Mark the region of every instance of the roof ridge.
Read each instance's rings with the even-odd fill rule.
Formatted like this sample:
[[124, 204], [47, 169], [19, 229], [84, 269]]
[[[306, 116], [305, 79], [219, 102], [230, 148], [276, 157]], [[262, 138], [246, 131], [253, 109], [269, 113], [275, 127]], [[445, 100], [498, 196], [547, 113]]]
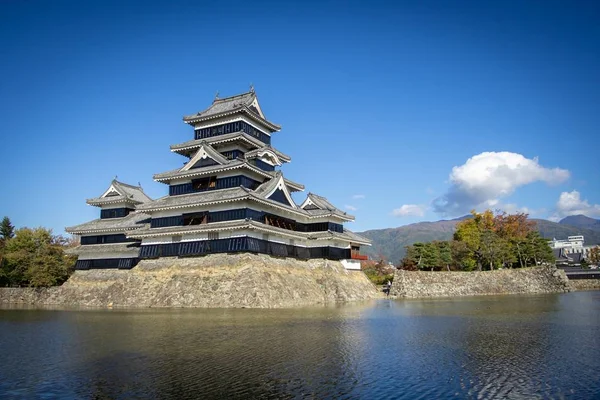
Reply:
[[143, 190], [141, 186], [136, 186], [123, 182], [116, 180], [118, 179], [113, 179], [113, 182], [115, 182], [121, 185], [129, 187], [134, 189], [138, 189]]
[[228, 101], [238, 97], [242, 97], [247, 95], [250, 94], [255, 95], [255, 92], [251, 91], [250, 91], [228, 97], [222, 98], [216, 98], [213, 100], [213, 104], [217, 103], [218, 102]]

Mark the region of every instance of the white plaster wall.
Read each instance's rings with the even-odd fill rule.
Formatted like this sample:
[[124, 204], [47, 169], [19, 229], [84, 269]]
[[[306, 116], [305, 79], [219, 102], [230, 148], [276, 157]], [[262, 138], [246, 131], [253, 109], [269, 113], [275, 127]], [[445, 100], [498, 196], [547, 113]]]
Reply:
[[103, 259], [126, 258], [133, 258], [137, 256], [131, 252], [115, 252], [113, 253], [95, 253], [83, 254], [79, 255], [78, 260], [88, 260]]
[[350, 270], [361, 270], [361, 265], [359, 261], [358, 260], [348, 259], [343, 259], [345, 260], [340, 260], [345, 269]]

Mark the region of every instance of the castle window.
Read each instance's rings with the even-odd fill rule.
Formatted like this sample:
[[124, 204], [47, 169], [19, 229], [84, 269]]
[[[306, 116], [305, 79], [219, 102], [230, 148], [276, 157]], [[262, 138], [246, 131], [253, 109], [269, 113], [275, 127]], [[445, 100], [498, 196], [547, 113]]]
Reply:
[[206, 190], [216, 188], [217, 178], [216, 176], [212, 176], [212, 177], [193, 180], [192, 183], [193, 190], [198, 191]]
[[195, 225], [206, 224], [208, 221], [208, 213], [204, 212], [200, 213], [196, 213], [184, 214], [183, 217], [183, 225], [187, 226], [188, 225]]

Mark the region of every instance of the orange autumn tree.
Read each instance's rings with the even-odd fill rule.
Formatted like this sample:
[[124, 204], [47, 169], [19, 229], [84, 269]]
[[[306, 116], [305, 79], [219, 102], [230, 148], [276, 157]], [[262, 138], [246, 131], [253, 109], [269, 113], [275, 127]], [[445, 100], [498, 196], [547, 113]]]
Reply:
[[501, 267], [514, 267], [517, 262], [520, 267], [531, 265], [536, 265], [542, 262], [553, 262], [554, 258], [551, 249], [546, 240], [541, 237], [536, 229], [536, 223], [528, 219], [528, 214], [522, 213], [508, 214], [504, 212], [499, 212], [495, 214], [488, 209], [482, 213], [471, 211], [472, 217], [457, 224], [454, 239], [465, 243], [480, 271], [486, 265], [490, 270]]
[[528, 215], [524, 213], [508, 214], [504, 212], [494, 212], [487, 210], [481, 213], [471, 211], [472, 217], [458, 223], [452, 241], [437, 241], [426, 243], [416, 243], [406, 247], [406, 256], [401, 260], [400, 268], [405, 269], [436, 270], [449, 269], [469, 271], [475, 269], [488, 269], [524, 267], [546, 263], [551, 263], [555, 261], [553, 253], [546, 239], [542, 238], [536, 228], [535, 222], [528, 219]]

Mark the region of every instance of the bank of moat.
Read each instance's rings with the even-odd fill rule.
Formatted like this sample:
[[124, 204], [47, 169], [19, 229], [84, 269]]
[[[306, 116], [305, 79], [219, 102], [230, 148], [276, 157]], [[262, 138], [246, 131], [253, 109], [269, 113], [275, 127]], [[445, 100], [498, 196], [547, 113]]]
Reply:
[[216, 98], [207, 109], [182, 119], [195, 130], [190, 141], [170, 146], [170, 150], [184, 158], [183, 167], [153, 175], [156, 182], [168, 185], [168, 195], [158, 199], [150, 199], [140, 187], [113, 180], [101, 195], [87, 200], [88, 205], [100, 207], [101, 218], [65, 229], [80, 239], [81, 245], [71, 251], [78, 255], [76, 270], [132, 269], [141, 261], [174, 257], [182, 260], [213, 254], [249, 253], [301, 260], [323, 259], [337, 261], [347, 269], [360, 269], [360, 246], [371, 245], [369, 240], [354, 233], [344, 227], [345, 222], [353, 221], [354, 217], [341, 210], [322, 196], [310, 193], [301, 204], [296, 204], [291, 193], [304, 190], [304, 186], [285, 177], [279, 167], [291, 161], [291, 157], [272, 147], [272, 135], [282, 128], [267, 119], [253, 89], [247, 93], [225, 98]]
[[429, 297], [444, 297], [513, 294], [559, 293], [569, 291], [574, 289], [564, 271], [551, 266], [539, 266], [535, 267], [516, 269], [507, 269], [491, 271], [452, 272], [446, 271], [414, 271], [396, 270], [390, 293], [392, 297], [418, 298]]
[[214, 254], [203, 257], [180, 258], [174, 257], [165, 257], [149, 260], [141, 260], [133, 269], [101, 269], [77, 270], [63, 286], [44, 289], [22, 288], [0, 288], [0, 303], [41, 306], [52, 305], [75, 307], [138, 307], [277, 308], [332, 304], [376, 298], [380, 296], [375, 287], [361, 271], [348, 271], [340, 261], [319, 259], [313, 259], [304, 261], [291, 258], [279, 259], [270, 256], [245, 253], [241, 254]]

